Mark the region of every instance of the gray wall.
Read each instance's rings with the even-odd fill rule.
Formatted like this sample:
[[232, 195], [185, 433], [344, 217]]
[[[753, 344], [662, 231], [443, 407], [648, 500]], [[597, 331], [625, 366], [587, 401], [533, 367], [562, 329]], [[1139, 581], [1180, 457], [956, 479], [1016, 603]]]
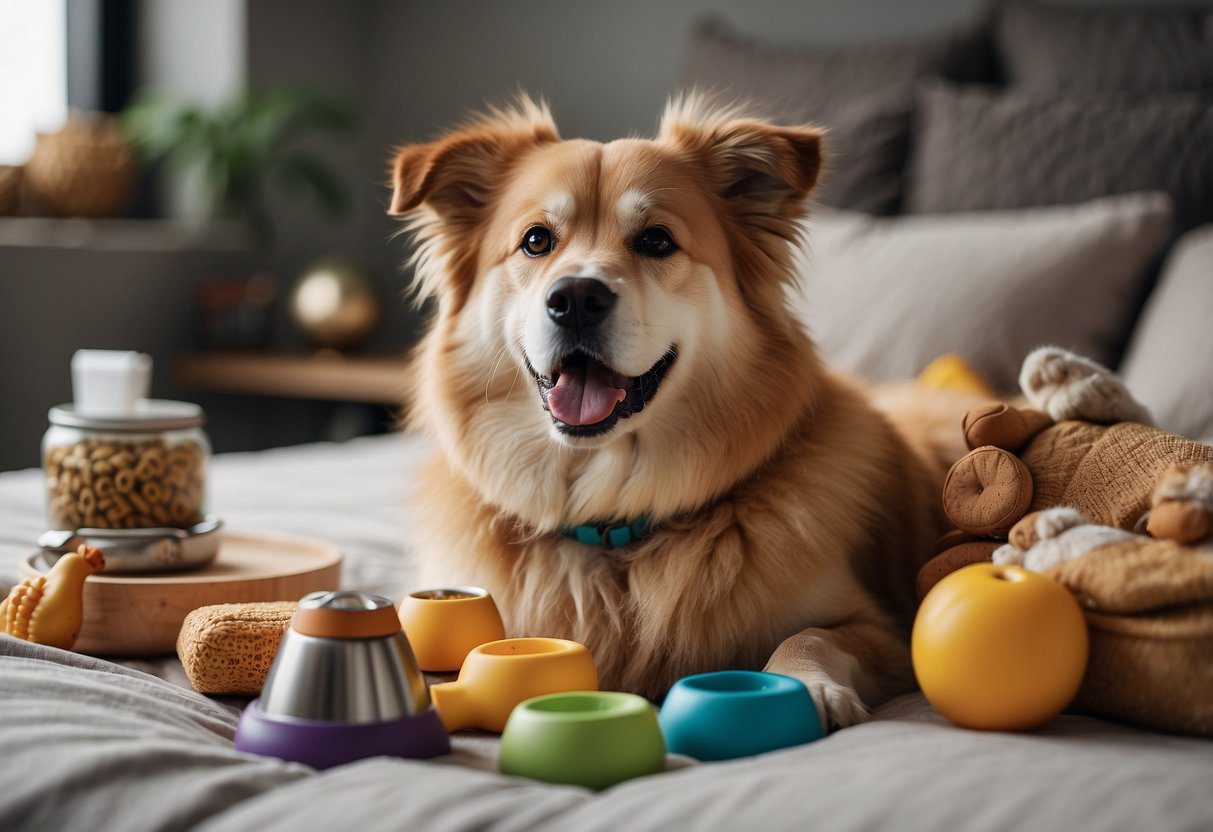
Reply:
[[378, 61], [377, 106], [384, 120], [384, 129], [399, 139], [427, 136], [458, 120], [468, 107], [505, 96], [520, 87], [550, 99], [564, 134], [603, 140], [652, 129], [664, 99], [678, 84], [685, 30], [697, 16], [711, 12], [728, 16], [742, 31], [785, 41], [839, 43], [917, 36], [961, 21], [979, 7], [979, 0], [766, 0], [754, 3], [743, 0], [615, 0], [611, 2], [575, 2], [544, 0], [515, 3], [451, 0], [441, 3], [380, 3], [373, 53]]
[[139, 71], [144, 83], [183, 95], [203, 103], [219, 102], [244, 83], [246, 77], [245, 54], [247, 5], [245, 0], [153, 0], [139, 4]]

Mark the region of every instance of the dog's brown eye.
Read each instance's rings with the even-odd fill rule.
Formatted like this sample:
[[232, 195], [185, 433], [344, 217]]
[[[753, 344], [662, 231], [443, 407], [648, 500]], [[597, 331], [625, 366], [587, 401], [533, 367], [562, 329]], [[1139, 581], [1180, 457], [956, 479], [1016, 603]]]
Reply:
[[539, 226], [528, 229], [525, 233], [520, 246], [521, 250], [529, 256], [536, 257], [543, 256], [551, 252], [554, 247], [553, 235], [549, 229]]
[[638, 252], [653, 257], [665, 257], [675, 253], [677, 247], [668, 231], [659, 227], [652, 227], [644, 231], [636, 238], [635, 247]]

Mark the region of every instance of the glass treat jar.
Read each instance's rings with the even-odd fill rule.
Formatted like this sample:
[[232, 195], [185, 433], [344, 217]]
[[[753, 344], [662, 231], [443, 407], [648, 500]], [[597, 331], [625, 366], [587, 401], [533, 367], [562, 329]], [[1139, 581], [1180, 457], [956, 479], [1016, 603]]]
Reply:
[[163, 400], [141, 400], [130, 414], [119, 416], [100, 416], [79, 414], [73, 404], [58, 405], [49, 411], [50, 426], [43, 439], [42, 450], [49, 528], [57, 530], [191, 527], [206, 517], [207, 471], [211, 453], [209, 441], [203, 429], [204, 415], [199, 405]]

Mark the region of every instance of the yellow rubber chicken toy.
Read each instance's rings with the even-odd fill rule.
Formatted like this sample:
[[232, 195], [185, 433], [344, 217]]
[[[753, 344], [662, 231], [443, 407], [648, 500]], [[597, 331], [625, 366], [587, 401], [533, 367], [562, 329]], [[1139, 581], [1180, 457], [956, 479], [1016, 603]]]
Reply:
[[35, 643], [71, 650], [77, 638], [83, 622], [83, 590], [85, 578], [103, 569], [105, 560], [101, 549], [87, 545], [81, 545], [77, 552], [64, 555], [57, 561], [48, 574], [25, 580], [11, 589], [7, 597], [0, 604], [0, 632]]

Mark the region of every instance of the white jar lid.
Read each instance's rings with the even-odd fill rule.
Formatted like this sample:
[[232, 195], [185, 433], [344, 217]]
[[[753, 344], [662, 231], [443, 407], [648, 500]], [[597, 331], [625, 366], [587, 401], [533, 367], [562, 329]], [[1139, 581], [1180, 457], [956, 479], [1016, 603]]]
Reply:
[[205, 420], [203, 409], [195, 404], [170, 400], [142, 399], [135, 403], [132, 412], [119, 416], [103, 416], [79, 414], [73, 402], [52, 407], [48, 413], [50, 424], [99, 431], [138, 432], [151, 432], [187, 429], [201, 427]]

